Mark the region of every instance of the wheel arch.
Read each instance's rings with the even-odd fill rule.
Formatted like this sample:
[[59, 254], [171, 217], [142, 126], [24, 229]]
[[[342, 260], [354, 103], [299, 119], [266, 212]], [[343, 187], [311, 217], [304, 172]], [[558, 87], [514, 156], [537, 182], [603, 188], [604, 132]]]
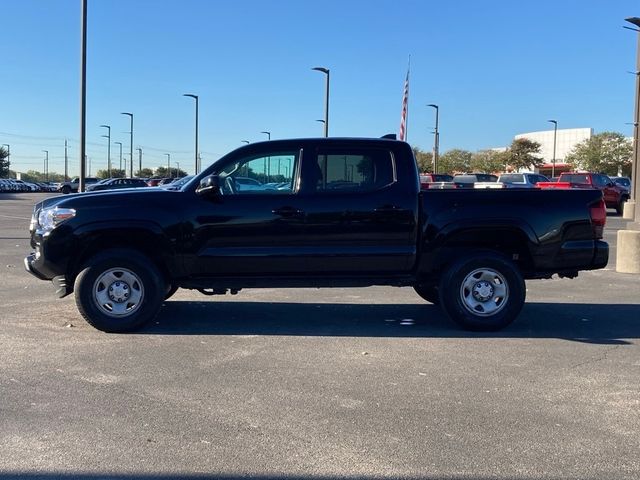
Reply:
[[437, 275], [445, 268], [461, 256], [483, 252], [498, 254], [514, 262], [524, 275], [534, 270], [532, 247], [539, 243], [531, 228], [512, 224], [499, 223], [489, 224], [483, 225], [453, 225], [442, 230], [437, 238], [425, 245], [423, 250], [424, 255], [417, 275], [427, 277]]
[[133, 250], [152, 261], [167, 281], [175, 276], [179, 270], [179, 264], [171, 243], [160, 227], [151, 222], [137, 223], [132, 223], [125, 225], [121, 222], [95, 224], [75, 232], [77, 236], [77, 253], [72, 261], [69, 270], [71, 283], [91, 257], [110, 249], [126, 249]]

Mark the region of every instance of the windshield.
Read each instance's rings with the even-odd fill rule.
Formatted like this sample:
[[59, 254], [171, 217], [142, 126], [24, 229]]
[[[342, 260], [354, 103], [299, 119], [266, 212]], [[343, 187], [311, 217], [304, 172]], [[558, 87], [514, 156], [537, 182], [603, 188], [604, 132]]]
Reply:
[[195, 179], [195, 175], [190, 175], [178, 179], [171, 183], [170, 185], [174, 188], [178, 188], [182, 190], [185, 185], [189, 184], [191, 180]]
[[505, 175], [501, 175], [499, 179], [500, 182], [507, 183], [521, 183], [525, 181], [524, 176], [521, 174], [507, 174]]

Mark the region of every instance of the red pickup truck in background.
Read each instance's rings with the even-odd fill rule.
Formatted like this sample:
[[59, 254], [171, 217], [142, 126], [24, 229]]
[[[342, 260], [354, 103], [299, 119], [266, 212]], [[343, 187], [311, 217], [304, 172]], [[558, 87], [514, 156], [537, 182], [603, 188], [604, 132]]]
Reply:
[[622, 214], [625, 201], [629, 200], [630, 194], [629, 190], [613, 182], [607, 175], [595, 173], [581, 172], [565, 172], [560, 175], [557, 182], [538, 182], [537, 186], [540, 188], [566, 189], [567, 188], [580, 188], [597, 189], [602, 191], [604, 200], [607, 208], [614, 208], [618, 214]]

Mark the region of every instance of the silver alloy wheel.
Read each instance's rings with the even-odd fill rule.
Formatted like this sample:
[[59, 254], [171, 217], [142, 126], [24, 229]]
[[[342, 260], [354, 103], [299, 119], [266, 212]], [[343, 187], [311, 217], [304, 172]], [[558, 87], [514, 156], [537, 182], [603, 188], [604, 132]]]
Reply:
[[461, 285], [460, 292], [460, 298], [465, 308], [474, 315], [483, 316], [490, 316], [495, 314], [504, 308], [507, 303], [509, 295], [509, 290], [508, 285], [502, 274], [490, 268], [481, 268], [473, 271], [467, 275]]
[[142, 282], [136, 274], [130, 270], [125, 268], [112, 268], [102, 273], [96, 280], [93, 287], [93, 298], [96, 304], [103, 313], [112, 317], [124, 317], [129, 315], [136, 311], [140, 306], [144, 297], [144, 290]]

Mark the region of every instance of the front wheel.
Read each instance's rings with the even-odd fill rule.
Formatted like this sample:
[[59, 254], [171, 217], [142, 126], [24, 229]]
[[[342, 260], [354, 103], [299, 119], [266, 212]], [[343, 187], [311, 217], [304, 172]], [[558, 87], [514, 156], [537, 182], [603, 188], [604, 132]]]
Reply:
[[64, 194], [69, 194], [71, 193], [71, 189], [70, 187], [65, 185], [64, 187], [63, 185], [61, 192]]
[[516, 265], [505, 257], [491, 253], [482, 253], [461, 258], [452, 264], [443, 275], [439, 289], [441, 304], [448, 316], [465, 328], [478, 331], [493, 331], [501, 329], [513, 322], [520, 312], [524, 304], [526, 293], [525, 283]]
[[151, 260], [133, 250], [121, 249], [113, 249], [101, 253], [90, 259], [76, 278], [74, 287], [76, 304], [80, 312], [87, 322], [98, 329], [107, 332], [125, 332], [139, 328], [156, 316], [165, 297], [166, 286], [160, 273]]

